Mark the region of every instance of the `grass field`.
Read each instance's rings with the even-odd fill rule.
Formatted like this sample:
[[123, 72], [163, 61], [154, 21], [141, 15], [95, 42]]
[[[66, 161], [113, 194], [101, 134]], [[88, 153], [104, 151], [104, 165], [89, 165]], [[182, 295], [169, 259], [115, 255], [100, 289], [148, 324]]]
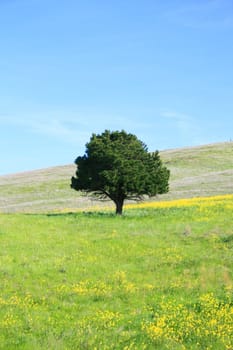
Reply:
[[169, 202], [143, 203], [126, 207], [124, 216], [116, 217], [111, 210], [91, 211], [70, 213], [26, 214], [0, 214], [0, 284], [0, 349], [36, 349], [81, 349], [99, 350], [116, 349], [130, 350], [157, 349], [233, 349], [233, 195], [215, 197], [178, 200]]

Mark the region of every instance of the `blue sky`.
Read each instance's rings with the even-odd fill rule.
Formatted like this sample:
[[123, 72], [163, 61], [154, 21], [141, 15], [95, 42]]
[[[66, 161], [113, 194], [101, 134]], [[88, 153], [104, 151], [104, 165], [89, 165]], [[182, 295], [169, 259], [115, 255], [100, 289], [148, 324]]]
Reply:
[[100, 133], [106, 129], [127, 131], [135, 134], [146, 143], [150, 151], [227, 141], [233, 138], [233, 0], [91, 0], [87, 1], [71, 0], [0, 0], [0, 174], [4, 174], [72, 163], [77, 156], [85, 153], [85, 144], [93, 133]]

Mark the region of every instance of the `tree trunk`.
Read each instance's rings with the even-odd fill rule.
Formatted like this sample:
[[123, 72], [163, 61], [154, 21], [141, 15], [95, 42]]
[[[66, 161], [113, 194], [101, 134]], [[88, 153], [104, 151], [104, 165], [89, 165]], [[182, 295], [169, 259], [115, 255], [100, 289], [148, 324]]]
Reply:
[[122, 215], [123, 207], [124, 200], [122, 199], [118, 200], [115, 201], [116, 207], [116, 214], [118, 215]]

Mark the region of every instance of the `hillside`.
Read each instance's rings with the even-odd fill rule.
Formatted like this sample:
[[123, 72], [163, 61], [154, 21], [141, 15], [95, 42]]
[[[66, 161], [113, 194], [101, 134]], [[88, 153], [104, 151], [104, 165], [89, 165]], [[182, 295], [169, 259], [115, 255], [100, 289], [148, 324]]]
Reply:
[[[233, 142], [226, 142], [207, 145], [202, 146], [160, 151], [161, 157], [166, 165], [171, 170], [170, 191], [168, 194], [160, 196], [156, 199], [169, 199], [184, 198], [222, 194], [233, 193]], [[67, 165], [4, 176], [0, 176], [0, 212], [41, 212], [66, 209], [83, 208], [85, 209], [94, 205], [106, 205], [106, 202], [95, 202], [91, 199], [76, 192], [70, 189], [69, 185], [71, 176], [75, 173], [76, 165]]]

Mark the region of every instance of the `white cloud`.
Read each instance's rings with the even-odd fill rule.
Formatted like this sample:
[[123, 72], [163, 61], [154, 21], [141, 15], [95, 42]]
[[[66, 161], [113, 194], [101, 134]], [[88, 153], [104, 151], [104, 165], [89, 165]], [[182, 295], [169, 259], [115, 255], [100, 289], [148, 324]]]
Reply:
[[186, 133], [192, 131], [197, 130], [195, 119], [189, 115], [176, 112], [172, 111], [165, 111], [161, 113], [161, 116], [165, 118], [170, 119], [173, 125], [175, 125], [177, 129], [178, 129], [182, 132]]
[[102, 133], [105, 129], [116, 130], [120, 130], [124, 129], [128, 132], [136, 133], [140, 130], [146, 130], [151, 128], [151, 123], [144, 120], [137, 120], [132, 118], [111, 114], [106, 111], [103, 113], [96, 113], [90, 110], [90, 111], [75, 112], [65, 111], [51, 111], [39, 114], [40, 113], [33, 113], [30, 115], [18, 116], [10, 115], [12, 116], [0, 115], [0, 124], [10, 127], [13, 126], [18, 128], [23, 130], [32, 136], [32, 134], [37, 134], [51, 137], [51, 139], [56, 139], [61, 142], [81, 146], [83, 147], [89, 139], [92, 133]]
[[21, 127], [25, 131], [31, 134], [33, 133], [50, 136], [53, 138], [59, 139], [64, 142], [69, 143], [80, 144], [86, 141], [87, 133], [85, 129], [85, 125], [80, 122], [78, 118], [74, 119], [56, 117], [54, 113], [49, 114], [37, 115], [32, 117], [26, 116], [8, 116], [4, 115], [0, 116], [0, 124], [10, 127], [14, 126], [19, 128], [19, 134]]
[[177, 139], [181, 144], [194, 145], [198, 145], [203, 143], [209, 143], [209, 137], [206, 133], [206, 130], [203, 129], [201, 125], [202, 125], [200, 118], [196, 118], [188, 114], [182, 113], [175, 111], [168, 110], [161, 112], [161, 116], [166, 119], [169, 123], [169, 129], [172, 130], [173, 135], [176, 135]]
[[213, 28], [224, 28], [233, 27], [232, 2], [228, 0], [210, 0], [208, 1], [204, 1], [194, 2], [194, 1], [190, 3], [184, 2], [184, 5], [173, 9], [165, 14], [165, 17], [173, 22], [178, 23], [184, 26], [198, 29]]

